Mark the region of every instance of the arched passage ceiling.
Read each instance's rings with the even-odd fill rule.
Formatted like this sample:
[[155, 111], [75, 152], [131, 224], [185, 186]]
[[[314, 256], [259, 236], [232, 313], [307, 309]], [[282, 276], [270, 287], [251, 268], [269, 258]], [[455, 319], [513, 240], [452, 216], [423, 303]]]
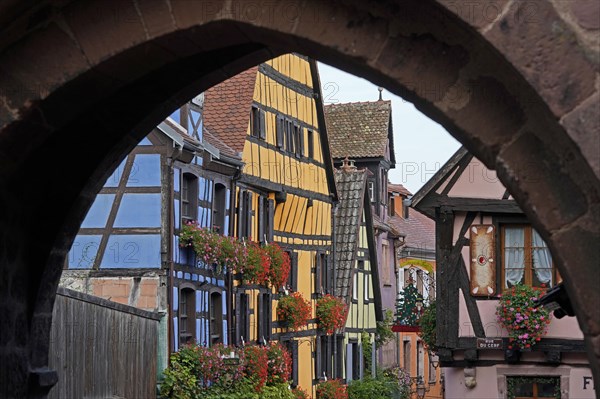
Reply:
[[600, 379], [600, 305], [598, 257], [600, 198], [598, 139], [598, 24], [587, 16], [595, 10], [595, 2], [529, 1], [502, 0], [478, 2], [462, 1], [271, 1], [265, 4], [223, 1], [98, 1], [5, 2], [0, 8], [4, 24], [0, 44], [0, 203], [5, 212], [0, 215], [0, 301], [3, 321], [0, 330], [0, 363], [15, 365], [2, 376], [8, 393], [42, 395], [52, 382], [53, 374], [45, 371], [52, 306], [64, 256], [100, 185], [138, 140], [176, 107], [193, 95], [249, 67], [283, 52], [297, 51], [369, 79], [414, 102], [419, 109], [440, 123], [499, 176], [548, 242], [575, 305], [596, 379]]

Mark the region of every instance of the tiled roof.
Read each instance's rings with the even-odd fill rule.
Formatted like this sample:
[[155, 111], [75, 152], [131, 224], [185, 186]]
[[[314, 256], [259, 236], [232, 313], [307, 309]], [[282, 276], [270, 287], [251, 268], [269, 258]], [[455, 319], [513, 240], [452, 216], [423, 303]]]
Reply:
[[[372, 102], [362, 102], [339, 104], [332, 104], [324, 106], [327, 127], [330, 143], [331, 152], [334, 159], [341, 159], [346, 157], [355, 158], [385, 157], [391, 125], [391, 103], [388, 99]], [[393, 150], [393, 141], [389, 141], [392, 163], [394, 159]]]
[[366, 179], [366, 174], [365, 170], [350, 169], [344, 170], [343, 168], [335, 171], [335, 177], [339, 198], [339, 204], [336, 216], [336, 251], [335, 255], [336, 269], [336, 280], [335, 295], [339, 297], [346, 298], [352, 293], [352, 272], [358, 241], [358, 235], [362, 219]]
[[423, 250], [435, 251], [435, 222], [415, 209], [411, 208], [407, 219], [398, 216], [394, 216], [388, 219], [388, 223], [401, 233], [405, 235], [405, 242], [407, 247], [420, 249]]
[[203, 113], [205, 127], [221, 140], [225, 144], [237, 152], [242, 152], [246, 138], [258, 68], [259, 67], [255, 66], [217, 85], [206, 91]]
[[403, 185], [399, 183], [397, 184], [393, 184], [389, 182], [388, 183], [388, 193], [398, 193], [402, 195], [408, 196], [412, 195], [410, 191], [403, 186]]
[[228, 156], [234, 158], [241, 159], [238, 153], [225, 143], [221, 139], [205, 128], [203, 132], [203, 139], [210, 144], [219, 150], [220, 153]]

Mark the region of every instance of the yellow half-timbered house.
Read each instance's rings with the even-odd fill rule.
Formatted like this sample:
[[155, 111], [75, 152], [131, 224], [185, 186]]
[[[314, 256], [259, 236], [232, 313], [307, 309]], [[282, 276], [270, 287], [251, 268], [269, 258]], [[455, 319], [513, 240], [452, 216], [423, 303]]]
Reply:
[[[275, 241], [291, 256], [291, 273], [284, 287], [274, 288], [247, 284], [238, 279], [234, 281], [234, 327], [231, 332], [235, 344], [279, 340], [289, 348], [293, 359], [292, 381], [313, 396], [318, 373], [313, 355], [317, 348], [317, 328], [314, 318], [316, 299], [330, 288], [332, 249], [332, 205], [336, 200], [335, 182], [325, 127], [318, 74], [316, 62], [296, 54], [287, 54], [258, 65], [208, 90], [205, 97], [204, 119], [206, 128], [241, 155], [244, 164], [242, 173], [236, 177], [235, 216], [235, 234], [238, 238], [263, 243]], [[277, 298], [291, 291], [299, 292], [313, 304], [313, 315], [307, 326], [296, 332], [289, 331], [276, 319]]]

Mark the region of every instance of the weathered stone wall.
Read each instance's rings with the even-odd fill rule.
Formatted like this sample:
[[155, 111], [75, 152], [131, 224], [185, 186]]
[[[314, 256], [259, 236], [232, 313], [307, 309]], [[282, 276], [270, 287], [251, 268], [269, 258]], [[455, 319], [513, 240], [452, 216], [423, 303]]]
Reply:
[[57, 378], [46, 369], [52, 306], [65, 255], [100, 185], [135, 143], [173, 109], [201, 91], [255, 64], [286, 51], [297, 51], [366, 77], [413, 102], [418, 108], [440, 123], [498, 175], [548, 243], [565, 281], [585, 337], [596, 380], [600, 380], [600, 302], [598, 256], [600, 205], [598, 109], [599, 105], [598, 2], [594, 0], [410, 1], [276, 1], [264, 2], [160, 0], [5, 2], [0, 5], [0, 189], [0, 323], [0, 388], [6, 397], [43, 396]]

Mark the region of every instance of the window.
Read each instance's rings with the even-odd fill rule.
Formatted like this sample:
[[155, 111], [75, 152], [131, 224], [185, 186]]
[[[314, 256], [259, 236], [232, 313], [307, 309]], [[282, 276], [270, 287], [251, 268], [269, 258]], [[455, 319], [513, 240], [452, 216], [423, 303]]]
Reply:
[[214, 215], [213, 222], [213, 228], [221, 234], [225, 234], [227, 230], [225, 226], [226, 202], [226, 187], [222, 184], [215, 184], [215, 193], [213, 205], [213, 211]]
[[297, 287], [298, 283], [297, 279], [298, 277], [298, 254], [292, 251], [286, 251], [290, 258], [290, 262], [291, 266], [290, 271], [288, 278], [287, 285], [292, 291], [297, 291]]
[[395, 216], [395, 202], [396, 200], [393, 195], [389, 197], [388, 206], [388, 216], [392, 217]]
[[182, 175], [181, 194], [181, 214], [183, 219], [192, 220], [197, 220], [197, 209], [198, 189], [197, 178], [193, 175], [189, 173], [185, 173]]
[[276, 122], [276, 143], [277, 147], [281, 149], [282, 148], [284, 147], [285, 128], [285, 120], [283, 116], [284, 115], [277, 115]]
[[274, 201], [263, 196], [258, 196], [258, 216], [257, 220], [258, 226], [258, 236], [257, 241], [264, 243], [273, 241], [273, 232], [274, 224], [273, 220], [274, 214]]
[[418, 340], [417, 345], [417, 376], [424, 377], [424, 358], [425, 356], [423, 342]]
[[507, 225], [502, 227], [501, 232], [503, 279], [503, 288], [509, 288], [519, 283], [537, 287], [551, 287], [555, 285], [557, 278], [557, 273], [551, 257], [550, 252], [546, 244], [535, 230], [531, 226], [525, 225]]
[[294, 125], [292, 121], [290, 120], [286, 120], [284, 126], [285, 126], [286, 146], [286, 150], [290, 153], [294, 153], [295, 151], [294, 146], [295, 142], [294, 137]]
[[236, 320], [236, 341], [239, 346], [243, 342], [247, 344], [249, 340], [250, 335], [249, 318], [249, 295], [242, 293], [240, 294], [236, 294], [236, 306], [235, 310]]
[[257, 339], [261, 344], [263, 339], [269, 342], [271, 338], [272, 324], [272, 302], [270, 293], [259, 293], [257, 297], [258, 322], [257, 325]]
[[314, 132], [311, 130], [307, 130], [307, 154], [308, 158], [314, 159]]
[[328, 378], [332, 378], [331, 372], [332, 360], [332, 353], [330, 344], [332, 341], [330, 336], [324, 335], [318, 337], [318, 362], [316, 379], [323, 379], [325, 375]]
[[560, 377], [518, 377], [507, 377], [507, 390], [512, 393], [511, 397], [522, 399], [555, 398], [560, 392]]
[[298, 341], [292, 340], [286, 340], [281, 342], [286, 349], [287, 349], [291, 356], [292, 360], [292, 366], [291, 379], [292, 377], [291, 387], [294, 388], [298, 386]]
[[370, 277], [369, 279], [370, 275], [367, 273], [365, 273], [364, 276], [364, 302], [367, 303], [368, 303], [370, 298], [369, 295]]
[[254, 105], [252, 108], [250, 121], [251, 131], [251, 136], [262, 139], [266, 139], [265, 118], [265, 112]]
[[315, 292], [325, 294], [329, 293], [331, 284], [328, 267], [326, 254], [317, 252], [315, 256], [315, 261], [317, 277], [315, 280], [316, 283]]
[[382, 240], [382, 283], [385, 285], [391, 285], [391, 271], [389, 257], [389, 244], [387, 240]]
[[213, 292], [210, 297], [210, 335], [211, 345], [222, 343], [223, 331], [223, 318], [222, 299], [222, 295], [217, 292]]
[[372, 181], [368, 181], [368, 192], [369, 198], [371, 202], [375, 202], [375, 193], [374, 182]]
[[295, 153], [296, 157], [300, 157], [304, 156], [304, 136], [303, 129], [298, 124], [294, 124], [294, 131], [295, 149]]
[[408, 340], [403, 342], [403, 352], [404, 358], [403, 369], [407, 371], [409, 375], [414, 376], [415, 376], [411, 371], [411, 342]]
[[357, 301], [358, 299], [358, 273], [355, 271], [353, 275], [353, 284], [352, 299], [353, 301]]
[[185, 288], [180, 290], [179, 315], [179, 346], [194, 342], [195, 337], [195, 290], [189, 288]]

